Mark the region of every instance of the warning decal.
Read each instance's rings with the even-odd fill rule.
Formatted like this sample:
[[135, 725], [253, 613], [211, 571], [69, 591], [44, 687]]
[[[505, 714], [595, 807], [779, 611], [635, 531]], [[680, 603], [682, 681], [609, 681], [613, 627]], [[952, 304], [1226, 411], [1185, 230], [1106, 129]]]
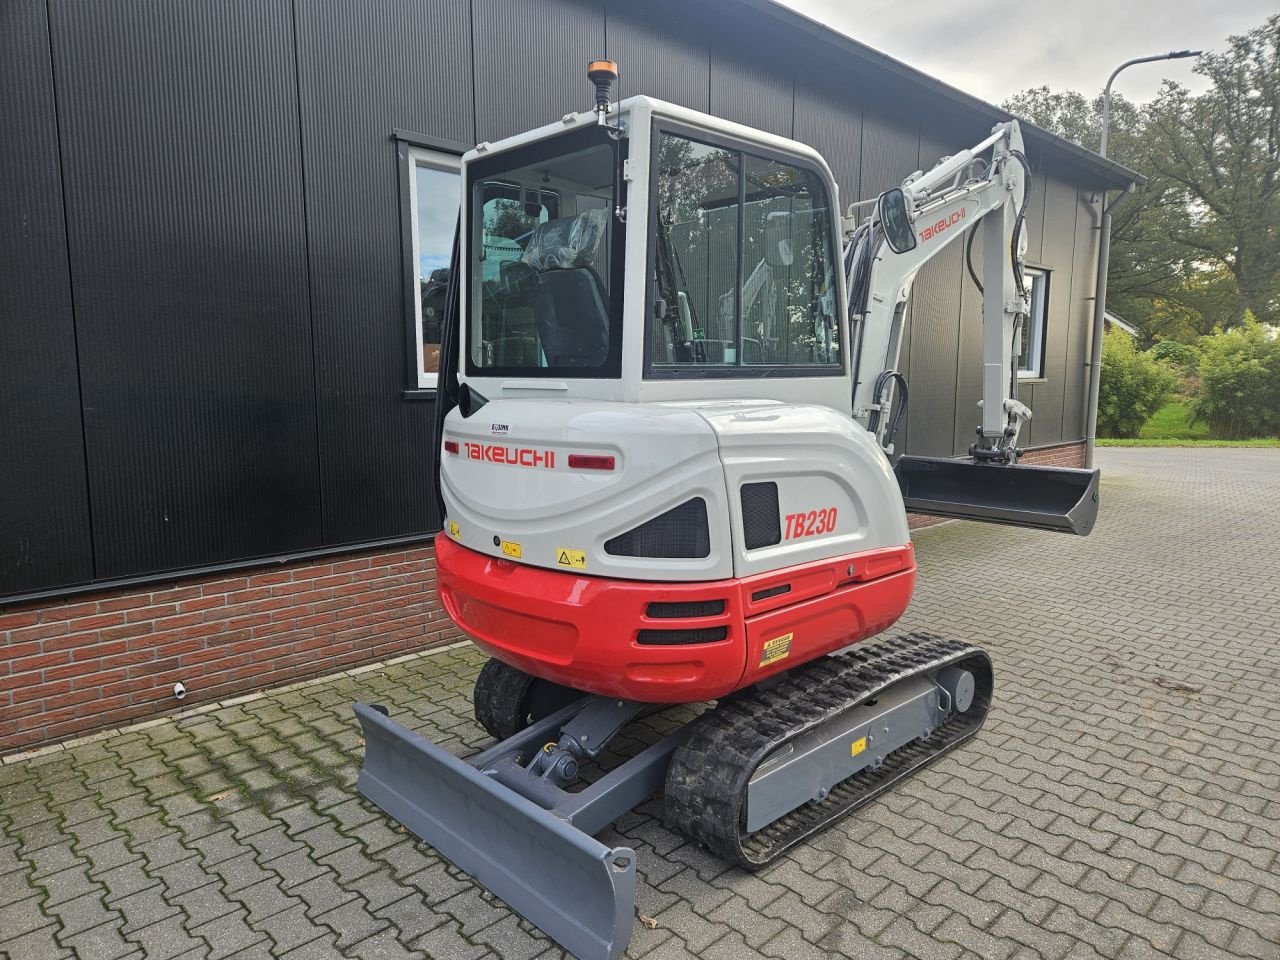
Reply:
[[763, 647], [759, 664], [762, 667], [783, 659], [789, 656], [791, 642], [795, 634], [789, 633], [766, 642]]
[[866, 750], [867, 742], [867, 738], [864, 736], [852, 742], [851, 747], [851, 756], [855, 757]]
[[455, 522], [450, 519], [447, 523], [447, 527], [449, 536], [455, 539], [459, 539], [460, 535], [460, 526]]
[[556, 553], [558, 565], [577, 569], [585, 569], [587, 565], [586, 555], [584, 551], [566, 548], [557, 548]]
[[501, 553], [506, 557], [518, 559], [522, 557], [522, 549], [519, 543], [507, 541], [501, 541]]

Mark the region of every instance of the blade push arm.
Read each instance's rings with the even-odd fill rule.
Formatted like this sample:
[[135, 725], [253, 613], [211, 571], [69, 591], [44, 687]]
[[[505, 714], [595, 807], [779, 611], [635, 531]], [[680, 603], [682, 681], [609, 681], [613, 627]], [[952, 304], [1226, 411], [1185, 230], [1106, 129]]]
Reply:
[[[853, 414], [892, 453], [890, 422], [906, 305], [915, 276], [923, 265], [971, 229], [981, 230], [983, 257], [983, 340], [982, 417], [976, 455], [1006, 462], [1015, 462], [1017, 431], [1031, 412], [1016, 400], [1015, 334], [1029, 307], [1021, 279], [1021, 263], [1025, 242], [1020, 224], [1028, 183], [1021, 135], [1016, 120], [996, 126], [988, 140], [941, 162], [930, 172], [909, 178], [902, 190], [916, 240], [914, 248], [894, 253], [873, 219], [859, 251], [849, 258], [852, 273], [859, 271], [858, 257], [871, 258], [866, 283], [851, 283], [851, 317], [858, 323], [860, 336], [854, 380]], [[980, 157], [989, 147], [992, 151], [989, 163]]]

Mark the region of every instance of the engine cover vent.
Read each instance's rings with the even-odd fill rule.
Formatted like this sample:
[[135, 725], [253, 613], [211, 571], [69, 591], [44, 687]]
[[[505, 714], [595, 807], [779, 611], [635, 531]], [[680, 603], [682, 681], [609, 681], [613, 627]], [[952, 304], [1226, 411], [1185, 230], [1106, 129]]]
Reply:
[[637, 643], [644, 645], [680, 645], [719, 642], [727, 638], [728, 629], [725, 625], [716, 627], [658, 630], [646, 629], [638, 632]]
[[647, 605], [646, 615], [651, 618], [691, 618], [715, 616], [725, 613], [725, 600], [697, 600], [695, 601], [678, 601], [652, 602]]
[[746, 550], [779, 544], [781, 540], [781, 528], [777, 484], [773, 481], [742, 484], [740, 492]]
[[698, 559], [710, 556], [709, 528], [706, 501], [699, 496], [667, 511], [624, 533], [604, 542], [605, 553], [616, 556], [673, 559]]

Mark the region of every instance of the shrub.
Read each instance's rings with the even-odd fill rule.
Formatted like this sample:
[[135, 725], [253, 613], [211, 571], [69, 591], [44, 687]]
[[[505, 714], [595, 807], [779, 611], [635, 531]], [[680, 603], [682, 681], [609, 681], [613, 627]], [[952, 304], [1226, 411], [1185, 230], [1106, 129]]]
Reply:
[[1098, 418], [1098, 435], [1104, 437], [1135, 438], [1152, 414], [1162, 407], [1172, 394], [1176, 383], [1174, 374], [1150, 355], [1138, 352], [1133, 339], [1117, 329], [1105, 333], [1102, 350]]
[[1165, 363], [1174, 368], [1183, 376], [1194, 376], [1198, 369], [1199, 353], [1196, 346], [1173, 340], [1162, 340], [1153, 345], [1148, 352], [1155, 359]]
[[1193, 421], [1208, 424], [1212, 436], [1218, 439], [1243, 439], [1280, 435], [1280, 342], [1269, 340], [1261, 325], [1248, 317], [1243, 327], [1201, 338], [1199, 371], [1201, 384], [1199, 395], [1192, 403]]

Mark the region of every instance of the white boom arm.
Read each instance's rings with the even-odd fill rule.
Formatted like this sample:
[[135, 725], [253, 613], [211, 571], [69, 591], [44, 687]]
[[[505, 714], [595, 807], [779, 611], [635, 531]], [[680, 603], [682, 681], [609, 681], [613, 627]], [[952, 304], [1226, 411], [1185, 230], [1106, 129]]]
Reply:
[[[851, 314], [861, 322], [853, 401], [853, 416], [875, 434], [888, 453], [893, 451], [888, 432], [895, 385], [889, 375], [897, 371], [906, 304], [916, 274], [927, 261], [972, 229], [981, 229], [983, 261], [983, 346], [982, 413], [977, 454], [993, 459], [1015, 463], [1017, 432], [1031, 412], [1015, 399], [1015, 333], [1028, 309], [1028, 298], [1019, 281], [1025, 244], [1019, 217], [1028, 183], [1022, 137], [1016, 120], [996, 126], [988, 140], [942, 161], [929, 172], [908, 178], [902, 189], [917, 239], [914, 249], [893, 253], [875, 219], [862, 239], [863, 249], [853, 257], [871, 257], [870, 275], [861, 298], [850, 282]], [[992, 149], [991, 162], [973, 176], [987, 147]], [[856, 274], [859, 266], [854, 262], [850, 274]]]

